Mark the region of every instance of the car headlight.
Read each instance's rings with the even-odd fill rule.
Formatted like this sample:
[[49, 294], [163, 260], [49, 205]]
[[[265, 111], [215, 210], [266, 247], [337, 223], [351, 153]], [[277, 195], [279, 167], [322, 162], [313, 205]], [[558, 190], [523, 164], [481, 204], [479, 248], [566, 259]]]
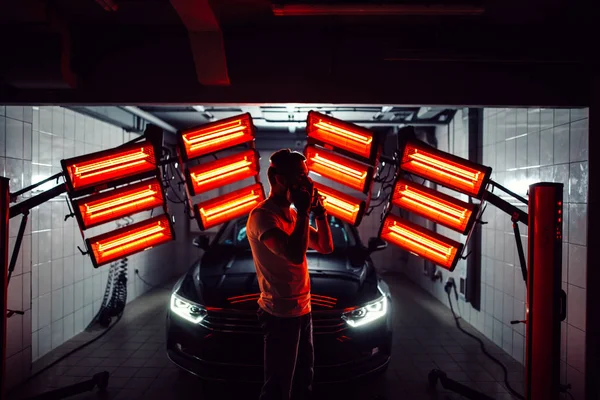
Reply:
[[175, 293], [173, 293], [171, 297], [170, 306], [171, 311], [185, 319], [193, 323], [199, 323], [207, 316], [207, 311], [201, 306], [197, 304], [183, 298]]
[[345, 313], [342, 317], [346, 322], [349, 325], [354, 328], [366, 325], [386, 315], [388, 306], [386, 297], [382, 292], [382, 297], [350, 312]]

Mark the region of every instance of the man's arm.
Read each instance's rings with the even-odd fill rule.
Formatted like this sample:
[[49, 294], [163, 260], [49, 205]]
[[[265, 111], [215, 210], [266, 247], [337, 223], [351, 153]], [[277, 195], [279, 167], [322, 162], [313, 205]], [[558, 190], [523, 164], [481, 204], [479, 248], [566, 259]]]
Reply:
[[331, 253], [334, 249], [330, 227], [327, 218], [316, 218], [317, 229], [310, 227], [310, 234], [309, 247], [315, 250], [320, 253], [325, 254]]
[[[297, 214], [296, 223], [293, 232], [289, 235], [280, 229], [276, 227], [266, 230], [258, 239], [272, 252], [294, 264], [301, 264], [304, 260], [305, 255], [308, 248], [309, 232], [309, 225], [308, 214]], [[255, 218], [260, 218], [264, 215], [256, 215]]]

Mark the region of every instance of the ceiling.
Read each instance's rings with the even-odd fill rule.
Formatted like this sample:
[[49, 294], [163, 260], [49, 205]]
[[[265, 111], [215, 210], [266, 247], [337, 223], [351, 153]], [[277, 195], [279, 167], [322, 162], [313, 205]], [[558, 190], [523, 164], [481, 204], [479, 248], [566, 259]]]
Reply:
[[592, 3], [581, 0], [392, 0], [382, 1], [328, 0], [7, 0], [0, 3], [0, 35], [5, 38], [0, 66], [0, 103], [75, 104], [186, 104], [277, 103], [475, 105], [587, 105], [589, 84], [597, 56], [590, 42], [594, 28]]

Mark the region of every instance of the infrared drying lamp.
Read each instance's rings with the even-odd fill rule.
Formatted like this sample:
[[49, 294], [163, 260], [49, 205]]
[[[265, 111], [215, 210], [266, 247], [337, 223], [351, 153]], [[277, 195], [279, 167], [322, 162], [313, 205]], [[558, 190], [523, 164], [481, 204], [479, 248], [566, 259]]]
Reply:
[[359, 224], [363, 216], [365, 209], [365, 202], [341, 192], [318, 183], [314, 181], [314, 186], [318, 191], [320, 195], [324, 197], [323, 205], [329, 214], [345, 221], [355, 226]]
[[193, 159], [212, 153], [233, 147], [245, 143], [253, 141], [255, 137], [255, 131], [250, 114], [246, 113], [241, 115], [221, 120], [195, 128], [183, 131], [180, 137], [180, 147], [184, 162]]
[[478, 198], [482, 196], [490, 177], [492, 169], [487, 167], [438, 150], [422, 142], [414, 140], [409, 140], [405, 144], [401, 160], [400, 168], [405, 171], [419, 176], [470, 196]]
[[265, 196], [262, 184], [256, 183], [246, 187], [198, 204], [194, 206], [197, 221], [201, 230], [205, 230], [233, 219], [241, 217], [247, 214], [262, 201], [265, 199]]
[[374, 133], [365, 128], [333, 118], [323, 114], [313, 111], [309, 111], [307, 119], [307, 134], [310, 141], [315, 141], [325, 147], [333, 149], [352, 157], [357, 157], [371, 165], [375, 163], [379, 155], [379, 150], [377, 141]]
[[330, 151], [319, 148], [313, 145], [308, 145], [305, 150], [306, 162], [309, 171], [330, 179], [361, 192], [365, 193], [369, 191], [373, 173], [373, 167], [354, 161], [346, 157], [340, 156]]
[[135, 184], [73, 200], [74, 213], [79, 223], [83, 230], [109, 222], [127, 216], [159, 207], [163, 207], [164, 211], [166, 212], [165, 198], [163, 192], [163, 188], [157, 178], [152, 179]]
[[195, 195], [212, 190], [225, 185], [242, 180], [249, 177], [256, 176], [259, 172], [259, 156], [255, 150], [248, 150], [213, 161], [206, 163], [196, 165], [186, 170], [187, 180], [191, 194]]
[[147, 250], [157, 245], [165, 243], [174, 239], [174, 232], [168, 215], [164, 214], [159, 216], [130, 225], [98, 236], [86, 239], [86, 243], [91, 255], [92, 261], [95, 268], [132, 254]]
[[463, 245], [439, 234], [404, 219], [391, 214], [388, 214], [385, 218], [381, 228], [380, 237], [393, 243], [397, 246], [409, 252], [426, 259], [450, 271], [453, 271], [462, 252]]
[[68, 189], [72, 195], [80, 195], [86, 192], [93, 192], [97, 188], [104, 188], [109, 185], [114, 187], [134, 180], [156, 175], [158, 168], [153, 145], [147, 141], [142, 143], [134, 143], [110, 150], [98, 152], [61, 161]]
[[423, 217], [452, 229], [462, 234], [466, 234], [472, 227], [477, 215], [477, 205], [467, 203], [440, 192], [407, 180], [401, 178], [397, 180], [394, 189], [392, 199], [393, 204], [408, 211], [413, 212]]

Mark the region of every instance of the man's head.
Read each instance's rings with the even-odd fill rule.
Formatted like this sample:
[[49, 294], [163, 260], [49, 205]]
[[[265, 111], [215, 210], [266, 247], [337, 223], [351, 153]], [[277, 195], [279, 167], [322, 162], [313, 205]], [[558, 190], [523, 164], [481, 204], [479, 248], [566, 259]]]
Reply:
[[267, 173], [272, 193], [276, 195], [285, 195], [289, 200], [290, 191], [309, 184], [310, 180], [308, 177], [308, 169], [305, 162], [306, 158], [299, 152], [293, 152], [289, 149], [282, 149], [272, 154], [270, 158], [270, 166]]

